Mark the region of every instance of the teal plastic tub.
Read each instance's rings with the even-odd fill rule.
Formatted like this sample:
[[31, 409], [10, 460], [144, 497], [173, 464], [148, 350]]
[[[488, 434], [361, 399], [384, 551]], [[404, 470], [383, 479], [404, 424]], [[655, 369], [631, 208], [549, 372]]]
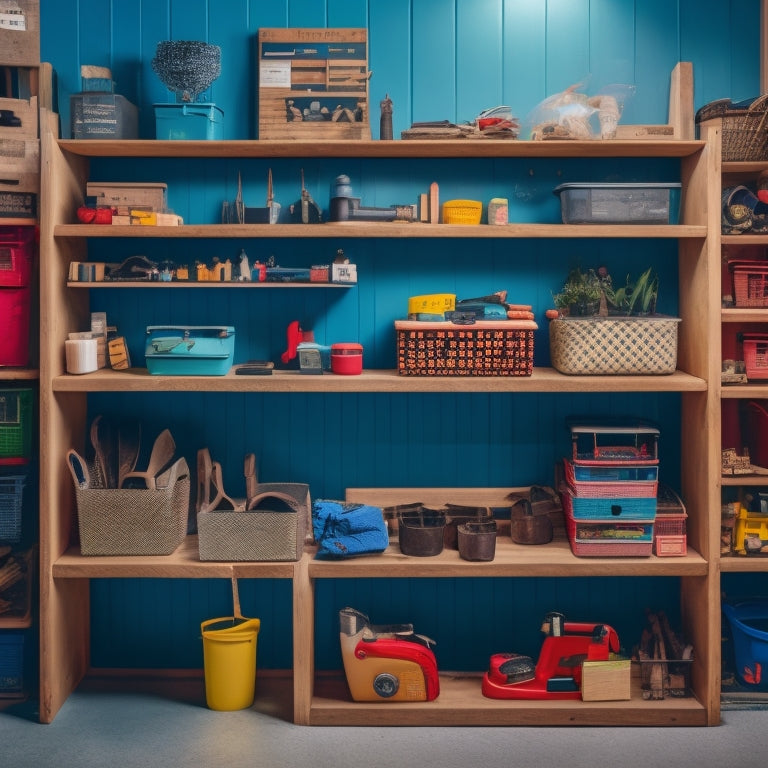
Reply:
[[226, 375], [232, 366], [235, 338], [235, 329], [231, 326], [149, 326], [146, 331], [145, 358], [147, 368], [150, 374], [166, 375]]
[[223, 111], [213, 104], [207, 103], [179, 104], [155, 104], [156, 138], [160, 140], [212, 140], [223, 139]]

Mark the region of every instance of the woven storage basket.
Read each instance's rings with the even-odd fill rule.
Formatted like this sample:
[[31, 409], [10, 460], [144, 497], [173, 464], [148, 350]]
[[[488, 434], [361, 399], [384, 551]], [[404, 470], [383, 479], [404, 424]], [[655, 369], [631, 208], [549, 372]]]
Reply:
[[696, 123], [716, 118], [722, 118], [721, 144], [723, 161], [754, 161], [768, 159], [768, 93], [757, 98], [748, 106], [741, 108], [724, 98], [703, 106], [696, 114]]
[[551, 363], [554, 368], [563, 374], [588, 375], [612, 374], [617, 375], [670, 374], [676, 370], [678, 328], [679, 318], [663, 316], [647, 317], [570, 317], [551, 320], [549, 330]]
[[257, 494], [250, 500], [247, 511], [217, 510], [201, 510], [197, 516], [200, 561], [297, 561], [301, 558], [310, 518], [311, 503], [308, 485], [299, 483], [260, 483], [257, 487]]
[[167, 555], [173, 553], [186, 536], [190, 493], [190, 472], [186, 461], [182, 456], [165, 472], [157, 478], [157, 489], [76, 488], [81, 551], [82, 555], [104, 556], [127, 555]]
[[482, 203], [478, 201], [468, 200], [452, 200], [444, 203], [442, 207], [442, 219], [444, 224], [475, 225], [480, 224], [482, 216]]

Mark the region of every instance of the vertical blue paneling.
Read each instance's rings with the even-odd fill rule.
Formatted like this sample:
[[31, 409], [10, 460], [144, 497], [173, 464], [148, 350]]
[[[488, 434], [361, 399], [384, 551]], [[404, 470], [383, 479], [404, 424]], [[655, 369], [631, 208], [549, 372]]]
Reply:
[[[680, 56], [680, 33], [677, 6], [664, 0], [644, 0], [635, 4], [635, 93], [625, 106], [622, 121], [631, 124], [645, 123], [662, 124], [668, 121], [669, 76], [676, 63], [686, 59]], [[697, 67], [693, 67], [694, 82], [697, 77]]]
[[371, 127], [372, 138], [378, 138], [380, 118], [379, 102], [388, 94], [393, 101], [393, 136], [398, 139], [401, 131], [409, 127], [413, 120], [426, 118], [417, 118], [414, 111], [418, 101], [413, 94], [417, 83], [423, 82], [425, 75], [416, 76], [412, 68], [412, 61], [415, 54], [412, 41], [411, 0], [390, 0], [386, 3], [369, 1], [369, 68], [373, 74], [369, 83]]
[[472, 121], [481, 110], [501, 104], [502, 98], [502, 49], [502, 0], [457, 0], [456, 21], [457, 54], [456, 61], [456, 82], [457, 90], [456, 119], [459, 123]]
[[288, 27], [296, 27], [321, 28], [327, 26], [327, 9], [325, 0], [289, 0], [288, 4], [289, 10]]
[[635, 82], [634, 52], [635, 41], [634, 34], [635, 20], [634, 16], [635, 0], [590, 0], [590, 29], [589, 38], [591, 79], [589, 85], [589, 93], [600, 93], [607, 85], [618, 84], [631, 84]]
[[448, 119], [454, 121], [458, 118], [456, 112], [456, 50], [457, 40], [455, 0], [427, 0], [412, 4], [412, 34], [410, 46], [413, 64], [412, 87], [412, 122]]
[[504, 89], [503, 102], [511, 107], [514, 114], [522, 119], [538, 103], [546, 96], [546, 48], [544, 44], [546, 25], [546, 3], [532, 3], [527, 0], [505, 0], [503, 16], [503, 57], [502, 66]]
[[368, 24], [367, 12], [368, 10], [368, 4], [367, 0], [327, 0], [327, 26], [333, 28], [333, 27], [346, 28], [367, 28]]
[[141, 43], [141, 31], [142, 21], [140, 0], [129, 0], [129, 2], [116, 2], [112, 4], [112, 21], [114, 30], [119, 30], [120, 34], [112, 34], [112, 47], [111, 64], [113, 79], [116, 84], [116, 90], [133, 104], [140, 104], [142, 92], [140, 78], [140, 69], [137, 65], [140, 59]]
[[254, 113], [252, 105], [257, 88], [257, 79], [251, 42], [242, 31], [248, 28], [248, 0], [218, 0], [210, 14], [209, 21], [209, 42], [221, 47], [221, 74], [210, 90], [212, 100], [215, 104], [220, 93], [240, 94], [239, 102], [233, 100], [223, 118], [224, 123], [223, 134], [226, 138], [248, 137], [256, 136], [252, 120]]
[[760, 32], [761, 28], [759, 24], [740, 24], [738, 20], [744, 16], [755, 19], [760, 19], [761, 0], [730, 0], [732, 22], [729, 24], [728, 33], [730, 41], [730, 83], [728, 94], [735, 101], [754, 97], [760, 93], [760, 67], [754, 63], [760, 61]]
[[174, 96], [161, 82], [151, 66], [159, 42], [170, 39], [170, 6], [164, 13], [158, 7], [156, 0], [141, 0], [141, 22], [140, 76], [142, 99], [139, 114], [139, 132], [141, 137], [151, 138], [155, 137], [155, 122], [152, 103], [169, 103], [174, 101]]
[[546, 88], [547, 96], [557, 93], [573, 85], [582, 83], [590, 73], [589, 28], [590, 23], [589, 0], [547, 0], [547, 21], [546, 38], [544, 42], [546, 53]]

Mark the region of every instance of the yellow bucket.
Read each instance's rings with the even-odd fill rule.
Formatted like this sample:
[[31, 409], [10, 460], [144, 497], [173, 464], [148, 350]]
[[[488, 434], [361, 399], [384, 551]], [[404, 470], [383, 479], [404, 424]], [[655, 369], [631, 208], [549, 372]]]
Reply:
[[261, 620], [230, 617], [213, 619], [202, 622], [201, 627], [203, 642], [205, 686], [207, 706], [211, 709], [221, 711], [230, 711], [248, 708], [253, 704], [255, 692], [257, 638]]

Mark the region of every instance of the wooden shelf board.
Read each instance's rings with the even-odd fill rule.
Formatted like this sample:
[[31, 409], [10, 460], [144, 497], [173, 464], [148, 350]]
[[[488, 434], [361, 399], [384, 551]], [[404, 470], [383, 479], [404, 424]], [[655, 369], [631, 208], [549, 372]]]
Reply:
[[523, 224], [516, 223], [500, 226], [435, 224], [399, 222], [329, 222], [321, 224], [236, 224], [188, 224], [180, 226], [147, 226], [60, 224], [54, 227], [54, 237], [121, 238], [287, 238], [430, 238], [565, 238], [569, 239], [586, 238], [684, 238], [705, 239], [706, 227], [702, 225], [651, 225], [569, 224], [547, 223]]
[[102, 369], [91, 374], [54, 376], [53, 391], [63, 392], [148, 391], [291, 392], [518, 392], [663, 392], [706, 391], [705, 380], [681, 372], [660, 376], [565, 376], [548, 367], [535, 368], [531, 377], [490, 377], [480, 376], [454, 377], [400, 376], [393, 370], [366, 370], [361, 375], [341, 376], [332, 374], [308, 375], [295, 371], [277, 371], [268, 376], [240, 376], [231, 372], [223, 376], [162, 376], [149, 374], [146, 369], [135, 368], [124, 371]]
[[457, 550], [445, 550], [437, 556], [418, 558], [402, 555], [396, 542], [392, 543], [382, 554], [339, 560], [311, 560], [308, 565], [310, 578], [350, 578], [515, 577], [658, 576], [703, 576], [707, 574], [707, 562], [689, 546], [687, 555], [682, 557], [578, 557], [572, 554], [568, 540], [557, 538], [546, 545], [534, 546], [519, 545], [506, 538], [498, 536], [494, 561], [477, 562], [462, 560]]
[[726, 385], [721, 387], [721, 399], [739, 399], [762, 398], [768, 397], [768, 381], [764, 383], [754, 383]]
[[742, 486], [746, 485], [753, 486], [768, 486], [768, 475], [747, 474], [749, 475], [733, 475], [723, 476], [721, 479], [721, 486]]
[[440, 694], [436, 700], [429, 702], [351, 702], [344, 676], [317, 676], [310, 711], [310, 725], [379, 726], [383, 725], [440, 726], [490, 726], [521, 725], [534, 726], [593, 725], [613, 726], [642, 724], [646, 726], [699, 726], [707, 724], [705, 709], [695, 697], [667, 698], [657, 701], [643, 700], [638, 680], [633, 679], [632, 698], [626, 701], [586, 702], [579, 700], [516, 701], [485, 698], [482, 693], [480, 674], [462, 673], [441, 673], [440, 678]]
[[719, 561], [721, 572], [767, 573], [768, 573], [768, 557], [764, 556], [721, 556]]
[[59, 148], [73, 154], [90, 157], [132, 157], [297, 158], [377, 157], [388, 158], [567, 157], [679, 157], [688, 157], [702, 150], [706, 143], [702, 141], [662, 140], [647, 141], [625, 140], [599, 141], [552, 141], [540, 142], [517, 140], [431, 140], [351, 141], [339, 140], [319, 141], [235, 140], [213, 141], [199, 140], [185, 141], [151, 140], [58, 140]]
[[[764, 309], [754, 308], [729, 308], [721, 310], [721, 321], [725, 323], [741, 323], [768, 322], [768, 308]], [[765, 244], [768, 245], [768, 240]]]
[[731, 235], [721, 235], [721, 245], [737, 245], [741, 246], [746, 245], [755, 245], [768, 246], [768, 235], [764, 234], [757, 234], [743, 233], [745, 234]]
[[81, 556], [79, 547], [72, 547], [55, 561], [52, 568], [54, 578], [230, 578], [234, 576], [245, 578], [293, 578], [295, 567], [294, 562], [261, 562], [257, 563], [203, 562], [199, 561], [197, 535], [189, 535], [173, 554], [165, 556]]
[[254, 289], [346, 289], [357, 287], [354, 283], [350, 284], [310, 282], [275, 282], [231, 281], [227, 282], [213, 281], [173, 281], [169, 282], [157, 281], [87, 281], [67, 282], [67, 288], [84, 288], [88, 289], [97, 288], [126, 289], [160, 289], [201, 288], [212, 289], [221, 288]]
[[0, 367], [0, 381], [33, 381], [39, 379], [39, 369], [17, 368], [6, 368]]

